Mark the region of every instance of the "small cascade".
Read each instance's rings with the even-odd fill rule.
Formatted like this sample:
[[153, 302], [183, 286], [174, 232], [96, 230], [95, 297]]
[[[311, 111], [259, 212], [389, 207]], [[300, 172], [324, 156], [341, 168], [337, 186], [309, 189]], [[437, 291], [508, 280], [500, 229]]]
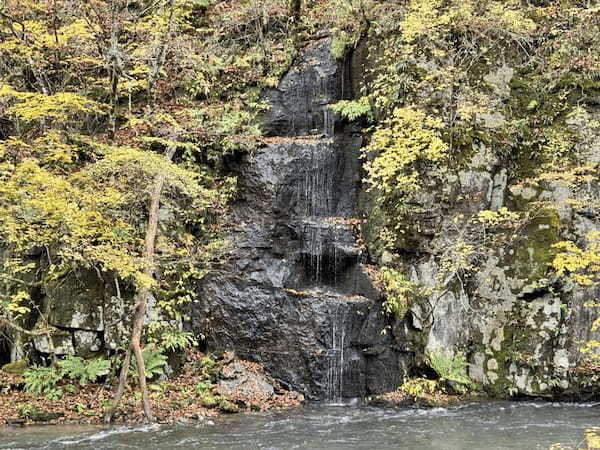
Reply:
[[[352, 190], [341, 187], [339, 182], [345, 182], [343, 169], [348, 157], [347, 149], [342, 147], [336, 133], [336, 123], [339, 119], [330, 106], [345, 96], [345, 82], [348, 77], [346, 64], [342, 67], [335, 64], [324, 70], [317, 63], [309, 76], [301, 75], [298, 87], [291, 88], [290, 92], [302, 107], [302, 120], [307, 130], [301, 132], [297, 127], [291, 132], [300, 135], [312, 134], [314, 139], [296, 143], [293, 150], [298, 172], [290, 174], [296, 181], [296, 202], [295, 215], [297, 231], [301, 242], [299, 253], [304, 272], [298, 286], [302, 289], [307, 289], [320, 301], [327, 302], [328, 318], [322, 341], [325, 351], [326, 379], [321, 379], [325, 387], [322, 398], [330, 402], [340, 404], [347, 393], [344, 389], [344, 377], [346, 369], [345, 353], [351, 349], [346, 349], [346, 339], [351, 340], [346, 334], [347, 322], [351, 317], [348, 301], [354, 268], [358, 263], [362, 251], [358, 245], [351, 226], [344, 221], [344, 214], [353, 214], [352, 210], [339, 211], [339, 204], [355, 204]], [[305, 89], [310, 78], [311, 89]]]
[[331, 110], [329, 105], [325, 105], [323, 108], [323, 134], [328, 137], [333, 137], [335, 132], [335, 113]]
[[302, 257], [306, 260], [302, 263], [309, 268], [311, 281], [317, 285], [321, 282], [323, 266], [324, 244], [322, 234], [319, 228], [310, 226], [305, 227], [304, 244], [305, 250]]
[[327, 353], [328, 359], [327, 388], [327, 399], [330, 403], [337, 404], [342, 404], [344, 388], [344, 362], [346, 317], [344, 305], [340, 302], [335, 302], [332, 306], [330, 313], [331, 325], [331, 346]]
[[303, 175], [298, 193], [301, 197], [299, 202], [303, 207], [304, 216], [307, 217], [315, 216], [320, 217], [326, 216], [331, 212], [334, 181], [335, 156], [332, 147], [327, 143], [316, 145], [311, 145], [311, 154], [303, 169]]
[[351, 283], [349, 284], [347, 269], [354, 267], [359, 263], [362, 252], [361, 248], [357, 245], [355, 236], [351, 227], [346, 224], [336, 222], [344, 219], [333, 217], [311, 217], [302, 219], [297, 223], [296, 228], [301, 239], [300, 253], [302, 266], [305, 272], [305, 281], [302, 288], [323, 288], [343, 294], [349, 294]]

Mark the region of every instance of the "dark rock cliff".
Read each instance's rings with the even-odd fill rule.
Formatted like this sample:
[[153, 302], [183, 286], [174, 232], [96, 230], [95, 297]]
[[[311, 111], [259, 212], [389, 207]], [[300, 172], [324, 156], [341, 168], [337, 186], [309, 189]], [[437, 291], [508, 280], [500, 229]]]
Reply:
[[338, 400], [388, 391], [398, 386], [413, 355], [396, 345], [391, 334], [383, 332], [390, 324], [381, 309], [381, 298], [366, 272], [368, 256], [356, 237], [358, 195], [361, 189], [359, 154], [361, 135], [350, 126], [341, 127], [328, 105], [348, 95], [350, 84], [346, 64], [336, 62], [331, 56], [329, 39], [310, 44], [277, 88], [265, 93], [272, 106], [265, 120], [265, 128], [271, 143], [244, 158], [236, 168], [240, 187], [239, 200], [234, 204], [232, 221], [236, 225], [230, 236], [230, 249], [227, 264], [201, 284], [198, 294], [199, 301], [193, 312], [193, 326], [205, 335], [209, 349], [233, 349], [241, 357], [260, 362], [275, 376], [314, 399]]

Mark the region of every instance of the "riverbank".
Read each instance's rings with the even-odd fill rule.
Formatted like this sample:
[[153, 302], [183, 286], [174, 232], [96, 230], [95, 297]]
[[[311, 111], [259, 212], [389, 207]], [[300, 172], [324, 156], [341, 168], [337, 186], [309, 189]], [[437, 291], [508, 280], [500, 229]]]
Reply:
[[[232, 354], [226, 354], [207, 369], [205, 355], [198, 352], [189, 352], [178, 374], [166, 379], [150, 383], [153, 410], [159, 423], [173, 423], [200, 420], [221, 415], [247, 411], [263, 411], [293, 407], [302, 404], [304, 400], [302, 394], [284, 389], [264, 372], [260, 365], [234, 358]], [[60, 399], [50, 399], [24, 390], [24, 378], [20, 375], [10, 374], [0, 371], [0, 426], [5, 425], [19, 426], [42, 423], [47, 424], [103, 424], [103, 417], [114, 396], [115, 386], [111, 383], [74, 386], [74, 390], [65, 393]], [[145, 422], [136, 386], [129, 386], [125, 393], [124, 400], [114, 416], [114, 423], [133, 424]]]

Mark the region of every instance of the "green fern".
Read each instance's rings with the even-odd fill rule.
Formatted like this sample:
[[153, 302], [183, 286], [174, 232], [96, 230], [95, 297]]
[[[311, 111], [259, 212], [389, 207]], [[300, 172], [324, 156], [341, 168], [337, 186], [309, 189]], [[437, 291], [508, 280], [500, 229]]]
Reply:
[[58, 362], [58, 365], [61, 369], [61, 375], [64, 377], [79, 381], [79, 385], [83, 386], [96, 381], [101, 376], [105, 375], [110, 369], [110, 362], [102, 359], [97, 359], [86, 361], [79, 357], [71, 356], [67, 356], [66, 358]]
[[[147, 346], [142, 352], [144, 362], [146, 379], [151, 379], [155, 377], [165, 375], [164, 369], [167, 363], [167, 357], [158, 349], [153, 349]], [[132, 368], [130, 375], [137, 378], [138, 376], [137, 364], [134, 359]]]
[[332, 110], [348, 120], [353, 121], [361, 117], [367, 118], [369, 120], [373, 120], [372, 109], [368, 97], [362, 97], [356, 100], [342, 100], [332, 105]]
[[468, 363], [465, 356], [461, 351], [456, 353], [441, 351], [442, 350], [428, 353], [427, 355], [431, 368], [437, 373], [441, 380], [456, 382], [456, 383], [468, 386], [472, 386], [472, 380], [468, 377], [467, 372]]
[[62, 379], [61, 373], [53, 367], [45, 367], [36, 365], [28, 369], [24, 373], [25, 385], [25, 389], [30, 392], [40, 395], [52, 393], [56, 388], [57, 383]]
[[192, 333], [178, 330], [167, 330], [162, 333], [161, 339], [161, 348], [169, 351], [184, 350], [191, 347], [198, 345], [198, 343]]

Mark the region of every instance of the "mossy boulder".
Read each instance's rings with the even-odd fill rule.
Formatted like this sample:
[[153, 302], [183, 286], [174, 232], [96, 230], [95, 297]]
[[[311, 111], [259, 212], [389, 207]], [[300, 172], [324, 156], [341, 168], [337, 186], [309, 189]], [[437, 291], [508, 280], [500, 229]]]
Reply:
[[560, 299], [548, 293], [532, 300], [516, 299], [487, 309], [487, 319], [478, 321], [475, 333], [469, 375], [491, 395], [502, 397], [513, 395], [547, 396], [552, 394], [554, 388], [568, 389], [568, 373], [570, 366], [566, 344], [566, 316]]
[[46, 281], [44, 285], [46, 309], [49, 322], [53, 325], [66, 328], [96, 331], [104, 331], [104, 325], [103, 309], [108, 293], [104, 283], [93, 270], [79, 270], [68, 274], [58, 279]]
[[514, 241], [510, 247], [504, 254], [504, 264], [510, 268], [508, 274], [527, 283], [533, 283], [546, 277], [549, 268], [556, 254], [553, 245], [562, 240], [560, 234], [561, 222], [560, 218], [556, 212], [551, 210], [543, 210], [520, 232], [520, 237]]
[[26, 360], [18, 360], [11, 363], [2, 366], [1, 370], [7, 373], [18, 375], [23, 375], [23, 374], [27, 369], [28, 368], [28, 364]]
[[[75, 355], [75, 349], [73, 343], [73, 337], [68, 331], [60, 330], [52, 333], [50, 338], [46, 335], [35, 336], [33, 339], [34, 346], [37, 351], [41, 353], [50, 354], [54, 352], [57, 355]], [[52, 346], [50, 343], [50, 339], [52, 340]]]
[[219, 401], [218, 405], [218, 409], [223, 412], [226, 413], [238, 413], [239, 411], [239, 407], [233, 403], [223, 398]]
[[211, 409], [217, 407], [220, 403], [221, 398], [217, 396], [208, 393], [203, 396], [202, 395], [201, 403], [203, 407]]

